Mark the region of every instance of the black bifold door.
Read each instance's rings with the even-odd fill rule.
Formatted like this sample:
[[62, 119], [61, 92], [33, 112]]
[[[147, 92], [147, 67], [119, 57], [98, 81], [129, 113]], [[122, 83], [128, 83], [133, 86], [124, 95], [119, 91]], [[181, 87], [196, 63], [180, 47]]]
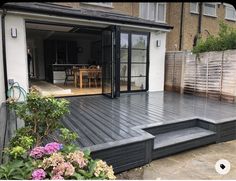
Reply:
[[113, 98], [118, 97], [120, 92], [120, 30], [118, 26], [110, 26], [106, 28], [105, 28], [102, 33], [102, 91], [103, 95]]

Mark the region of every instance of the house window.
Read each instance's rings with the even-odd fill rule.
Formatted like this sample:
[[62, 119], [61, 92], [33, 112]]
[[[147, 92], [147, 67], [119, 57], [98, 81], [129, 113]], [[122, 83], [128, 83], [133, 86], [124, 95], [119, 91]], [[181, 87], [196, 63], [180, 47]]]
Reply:
[[216, 3], [204, 3], [203, 6], [203, 14], [207, 16], [217, 17], [216, 16]]
[[225, 19], [229, 20], [233, 20], [236, 21], [236, 10], [235, 9], [232, 5], [228, 4], [226, 5], [225, 6]]
[[165, 22], [165, 4], [163, 3], [157, 3], [157, 10], [156, 17], [157, 15], [156, 20], [161, 22]]
[[90, 2], [92, 3], [88, 2], [82, 2], [85, 4], [93, 5], [98, 6], [107, 7], [111, 7], [112, 9], [112, 2], [98, 2], [100, 3], [96, 2]]
[[165, 22], [166, 14], [166, 4], [164, 3], [140, 3], [140, 17], [144, 19], [150, 20], [158, 22]]
[[198, 14], [199, 13], [198, 4], [199, 3], [190, 3], [190, 13], [197, 13]]

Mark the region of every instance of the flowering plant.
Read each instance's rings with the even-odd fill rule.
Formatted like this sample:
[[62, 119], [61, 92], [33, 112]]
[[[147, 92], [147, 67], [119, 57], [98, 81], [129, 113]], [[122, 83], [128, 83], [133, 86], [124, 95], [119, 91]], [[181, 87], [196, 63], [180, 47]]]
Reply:
[[[62, 126], [59, 121], [65, 114], [69, 112], [68, 108], [69, 102], [62, 99], [56, 99], [52, 97], [41, 97], [37, 92], [30, 92], [27, 96], [27, 101], [23, 103], [17, 104], [13, 101], [10, 105], [15, 111], [16, 115], [25, 121], [25, 126], [17, 131], [15, 136], [10, 141], [9, 147], [4, 150], [8, 157], [8, 162], [0, 166], [0, 179], [9, 180], [27, 180], [31, 179], [35, 180], [54, 179], [52, 180], [75, 179], [115, 179], [115, 178], [112, 166], [108, 166], [103, 160], [94, 160], [90, 157], [90, 153], [88, 150], [82, 151], [76, 146], [75, 141], [77, 139], [78, 135], [65, 128], [61, 128]], [[48, 136], [52, 134], [60, 127], [60, 134], [58, 138], [55, 142], [48, 143], [45, 145], [41, 144], [50, 137]]]
[[115, 178], [112, 166], [108, 166], [105, 161], [99, 160], [93, 160], [90, 156], [89, 151], [83, 151], [76, 149], [71, 152], [66, 151], [65, 147], [63, 145], [56, 142], [51, 142], [53, 143], [49, 143], [43, 147], [36, 147], [31, 150], [29, 155], [33, 158], [40, 160], [38, 165], [32, 173], [32, 179], [36, 180], [49, 179], [59, 180], [66, 179], [91, 179], [95, 178], [100, 179], [115, 179]]
[[[45, 145], [36, 146], [31, 149], [22, 151], [23, 150], [17, 151], [17, 154], [23, 154], [26, 156], [12, 157], [10, 158], [16, 158], [19, 160], [12, 160], [4, 165], [0, 166], [0, 179], [24, 179], [41, 180], [50, 179], [54, 180], [75, 179], [116, 179], [112, 166], [108, 166], [107, 163], [101, 160], [93, 160], [90, 155], [90, 151], [87, 150], [83, 151], [77, 147], [70, 144], [62, 144], [58, 142], [52, 142]], [[6, 169], [10, 169], [8, 173]]]

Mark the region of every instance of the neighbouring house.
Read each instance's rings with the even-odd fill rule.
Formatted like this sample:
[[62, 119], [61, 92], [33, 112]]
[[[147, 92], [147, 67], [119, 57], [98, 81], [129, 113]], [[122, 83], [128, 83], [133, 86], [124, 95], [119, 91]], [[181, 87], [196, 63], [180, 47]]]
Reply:
[[197, 2], [187, 3], [183, 2], [181, 3], [167, 3], [166, 16], [166, 22], [175, 27], [167, 36], [167, 42], [166, 51], [173, 51], [192, 50], [193, 46], [196, 41], [197, 35], [200, 34], [204, 38], [210, 35], [216, 35], [219, 31], [219, 22], [222, 21], [228, 25], [232, 27], [236, 28], [236, 13], [235, 9], [232, 5], [227, 3], [207, 2]]
[[142, 18], [141, 13], [145, 14], [141, 3], [60, 3], [40, 3], [33, 2], [29, 3], [5, 3], [1, 8], [1, 36], [2, 38], [0, 59], [1, 79], [0, 83], [1, 93], [0, 98], [1, 102], [5, 100], [6, 92], [9, 88], [11, 83], [17, 82], [27, 93], [32, 86], [44, 95], [51, 94], [57, 96], [70, 96], [94, 94], [105, 94], [111, 97], [118, 97], [120, 93], [125, 92], [150, 91], [163, 91], [164, 87], [164, 67], [166, 44], [166, 34], [174, 28], [167, 24], [163, 18], [165, 18], [165, 3], [156, 4], [159, 12], [155, 21]]

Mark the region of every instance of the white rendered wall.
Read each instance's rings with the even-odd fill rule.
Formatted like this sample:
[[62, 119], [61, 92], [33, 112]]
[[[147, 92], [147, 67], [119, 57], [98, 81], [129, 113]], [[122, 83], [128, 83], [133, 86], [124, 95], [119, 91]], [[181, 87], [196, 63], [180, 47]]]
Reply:
[[[165, 54], [166, 48], [165, 50], [166, 42], [166, 33], [160, 33], [162, 32], [155, 33], [157, 32], [151, 32], [150, 37], [150, 53], [149, 57], [150, 62], [149, 71], [149, 91], [163, 91], [164, 89], [164, 81], [165, 63]], [[161, 43], [160, 47], [157, 47], [156, 45], [157, 39]]]
[[[25, 23], [23, 18], [19, 16], [10, 15], [6, 15], [5, 27], [6, 43], [6, 51], [7, 67], [8, 79], [14, 79], [14, 81], [19, 83], [21, 87], [27, 91], [28, 93], [28, 72], [27, 57], [26, 40]], [[11, 35], [11, 28], [16, 28], [17, 30], [17, 38], [12, 38]]]
[[[4, 77], [4, 73], [3, 62], [2, 47], [2, 41], [0, 41], [0, 107], [3, 101], [4, 103], [5, 99], [5, 90]], [[2, 28], [1, 21], [0, 22], [0, 40], [2, 40]], [[1, 15], [0, 14], [0, 19], [1, 19]]]

